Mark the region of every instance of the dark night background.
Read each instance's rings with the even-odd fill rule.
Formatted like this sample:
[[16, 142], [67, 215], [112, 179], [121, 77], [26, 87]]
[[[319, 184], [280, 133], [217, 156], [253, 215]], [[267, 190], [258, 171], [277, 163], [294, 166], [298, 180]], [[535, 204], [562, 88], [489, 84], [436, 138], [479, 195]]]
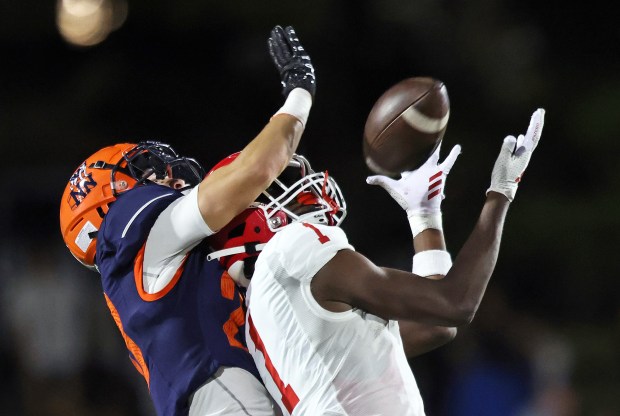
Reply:
[[0, 228], [0, 408], [8, 415], [151, 415], [146, 387], [127, 359], [123, 342], [106, 310], [96, 274], [83, 269], [65, 249], [58, 227], [58, 207], [63, 188], [76, 167], [92, 152], [114, 142], [155, 139], [171, 143], [178, 152], [196, 157], [208, 168], [252, 139], [283, 102], [278, 77], [267, 54], [266, 39], [274, 24], [293, 25], [312, 59], [317, 72], [317, 96], [298, 152], [307, 156], [315, 169], [326, 170], [339, 181], [350, 209], [343, 226], [355, 248], [380, 265], [409, 269], [413, 250], [405, 215], [383, 190], [366, 186], [361, 140], [366, 115], [383, 90], [409, 76], [433, 76], [446, 82], [451, 102], [451, 118], [442, 148], [444, 157], [456, 142], [464, 149], [450, 175], [443, 204], [445, 235], [454, 257], [475, 223], [504, 136], [525, 133], [531, 113], [540, 106], [547, 110], [542, 139], [510, 211], [496, 271], [475, 321], [447, 346], [411, 361], [429, 416], [504, 415], [533, 416], [620, 415], [620, 318], [619, 269], [613, 257], [620, 246], [620, 169], [620, 28], [608, 2], [567, 3], [507, 0], [379, 1], [362, 0], [266, 1], [126, 1], [128, 14], [122, 25], [99, 44], [82, 48], [65, 41], [56, 27], [56, 2], [0, 0], [0, 139], [3, 165]]

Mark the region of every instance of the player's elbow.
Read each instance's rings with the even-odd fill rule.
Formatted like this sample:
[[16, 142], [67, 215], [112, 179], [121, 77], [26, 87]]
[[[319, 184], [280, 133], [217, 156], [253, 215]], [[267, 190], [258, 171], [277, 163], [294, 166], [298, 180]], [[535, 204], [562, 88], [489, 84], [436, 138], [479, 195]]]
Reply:
[[449, 327], [458, 327], [470, 324], [476, 315], [480, 302], [480, 297], [471, 294], [461, 288], [457, 288], [453, 286], [446, 286], [437, 299], [441, 299], [441, 305], [438, 309], [443, 312], [444, 321], [438, 324]]
[[264, 189], [268, 187], [277, 177], [280, 172], [274, 164], [268, 163], [263, 163], [261, 164], [255, 164], [251, 166], [248, 170], [247, 174], [250, 179], [255, 183], [256, 183], [259, 188]]
[[439, 346], [444, 345], [452, 341], [456, 337], [457, 333], [457, 327], [435, 327], [435, 331], [433, 335], [435, 339], [435, 343]]
[[451, 316], [451, 320], [450, 324], [455, 327], [458, 327], [468, 325], [472, 322], [476, 314], [479, 305], [469, 302], [463, 302], [454, 307]]

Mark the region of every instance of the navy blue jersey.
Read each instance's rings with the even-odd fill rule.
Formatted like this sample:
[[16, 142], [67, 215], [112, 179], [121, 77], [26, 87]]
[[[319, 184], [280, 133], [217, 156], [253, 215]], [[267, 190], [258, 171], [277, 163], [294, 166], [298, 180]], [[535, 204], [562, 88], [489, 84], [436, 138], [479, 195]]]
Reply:
[[175, 276], [165, 288], [155, 294], [145, 293], [142, 283], [142, 260], [147, 237], [159, 214], [182, 194], [168, 187], [151, 184], [133, 189], [119, 196], [105, 217], [97, 236], [96, 263], [101, 274], [103, 289], [106, 301], [127, 345], [131, 361], [146, 379], [155, 408], [160, 416], [188, 414], [188, 398], [221, 366], [241, 367], [258, 377], [258, 373], [244, 343], [244, 313], [242, 299], [233, 281], [217, 262], [205, 260], [209, 250], [204, 241], [189, 252]]

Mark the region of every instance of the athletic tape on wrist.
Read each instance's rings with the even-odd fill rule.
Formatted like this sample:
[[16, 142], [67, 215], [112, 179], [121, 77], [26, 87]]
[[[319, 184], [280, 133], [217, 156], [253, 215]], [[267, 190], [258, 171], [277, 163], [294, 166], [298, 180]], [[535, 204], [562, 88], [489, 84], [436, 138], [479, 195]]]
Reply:
[[414, 238], [421, 232], [425, 230], [430, 228], [440, 230], [442, 230], [442, 213], [437, 214], [417, 215], [414, 214], [408, 217], [409, 223], [411, 228], [412, 234]]
[[413, 256], [412, 269], [412, 273], [424, 277], [435, 275], [446, 275], [452, 266], [452, 260], [449, 252], [441, 250], [429, 250], [425, 251], [419, 252]]
[[289, 94], [284, 104], [274, 115], [275, 116], [281, 114], [288, 114], [298, 119], [303, 125], [305, 127], [312, 104], [312, 96], [307, 90], [300, 88], [294, 88]]

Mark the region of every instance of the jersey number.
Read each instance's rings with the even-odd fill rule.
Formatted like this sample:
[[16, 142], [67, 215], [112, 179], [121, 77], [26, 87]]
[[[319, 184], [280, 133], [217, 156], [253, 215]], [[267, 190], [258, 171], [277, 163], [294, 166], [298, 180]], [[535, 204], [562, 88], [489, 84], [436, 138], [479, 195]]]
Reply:
[[324, 244], [330, 241], [329, 237], [323, 234], [318, 228], [311, 224], [303, 222], [302, 225], [312, 230], [317, 234], [319, 242], [322, 244]]
[[251, 338], [255, 345], [256, 349], [262, 353], [264, 358], [266, 368], [281, 394], [281, 401], [291, 415], [299, 400], [298, 396], [290, 385], [284, 385], [284, 383], [281, 379], [270, 358], [265, 348], [264, 344], [253, 323], [251, 315], [248, 315], [248, 321], [250, 338]]
[[239, 298], [240, 306], [237, 308], [229, 315], [229, 319], [223, 324], [223, 329], [231, 346], [243, 349], [247, 352], [247, 348], [237, 339], [237, 335], [239, 332], [239, 327], [243, 326], [245, 322], [245, 312], [242, 306], [243, 302], [235, 290], [235, 283], [227, 272], [224, 272], [221, 277], [221, 293], [223, 297], [230, 300], [234, 300], [236, 293]]

